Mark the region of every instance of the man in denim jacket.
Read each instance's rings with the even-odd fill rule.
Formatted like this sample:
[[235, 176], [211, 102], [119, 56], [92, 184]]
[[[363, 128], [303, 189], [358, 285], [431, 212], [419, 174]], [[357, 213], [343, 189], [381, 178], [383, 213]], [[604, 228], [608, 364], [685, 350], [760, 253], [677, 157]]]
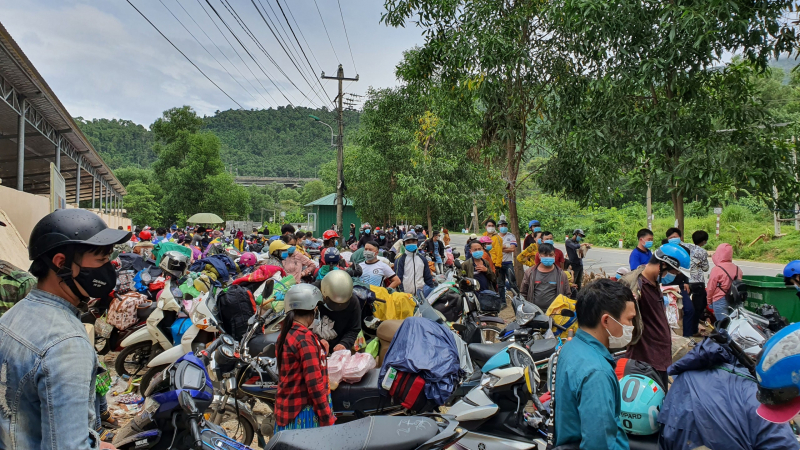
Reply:
[[33, 262], [29, 271], [37, 278], [37, 287], [0, 318], [0, 448], [12, 450], [45, 449], [66, 449], [70, 450], [114, 448], [100, 441], [95, 431], [95, 380], [97, 361], [94, 346], [89, 340], [79, 317], [80, 310], [91, 297], [100, 298], [108, 296], [115, 286], [116, 273], [108, 258], [114, 245], [130, 239], [130, 232], [111, 229], [96, 215], [89, 211], [78, 209], [56, 210], [43, 218], [33, 229], [29, 244], [29, 257]]

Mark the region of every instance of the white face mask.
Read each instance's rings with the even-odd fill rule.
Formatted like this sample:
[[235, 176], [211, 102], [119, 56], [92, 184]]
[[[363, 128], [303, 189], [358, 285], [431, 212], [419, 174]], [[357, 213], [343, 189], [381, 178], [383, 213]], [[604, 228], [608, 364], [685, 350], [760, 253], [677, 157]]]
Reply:
[[493, 226], [488, 226], [487, 225], [486, 230], [488, 233], [492, 233], [495, 232], [495, 227]]
[[607, 328], [606, 329], [609, 336], [609, 348], [615, 349], [620, 348], [624, 348], [631, 342], [633, 335], [634, 326], [630, 325], [624, 325], [620, 323], [612, 317], [608, 316], [613, 320], [619, 324], [622, 327], [623, 331], [622, 335], [619, 337], [613, 336]]

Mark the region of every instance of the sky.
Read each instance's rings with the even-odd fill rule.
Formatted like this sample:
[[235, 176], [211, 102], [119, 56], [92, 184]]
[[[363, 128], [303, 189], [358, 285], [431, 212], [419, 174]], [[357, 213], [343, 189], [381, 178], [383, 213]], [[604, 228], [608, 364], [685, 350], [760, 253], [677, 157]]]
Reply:
[[[213, 115], [216, 110], [274, 108], [278, 106], [332, 106], [331, 100], [337, 95], [337, 81], [321, 81], [325, 94], [317, 81], [322, 71], [328, 76], [335, 76], [339, 63], [343, 66], [345, 77], [359, 76], [359, 82], [344, 82], [345, 92], [364, 96], [369, 87], [390, 87], [399, 84], [393, 72], [404, 51], [422, 43], [421, 30], [410, 23], [404, 28], [391, 28], [380, 23], [383, 0], [283, 0], [129, 0], [207, 75], [211, 82], [149, 24], [126, 0], [0, 0], [2, 23], [73, 117], [126, 119], [149, 126], [165, 109], [189, 104], [201, 115]], [[245, 51], [216, 15], [209, 4], [218, 12], [252, 56]], [[242, 28], [226, 6], [230, 6], [254, 36], [255, 42]], [[289, 58], [266, 24], [271, 25], [293, 57]], [[301, 52], [277, 4], [282, 7], [301, 46]]]

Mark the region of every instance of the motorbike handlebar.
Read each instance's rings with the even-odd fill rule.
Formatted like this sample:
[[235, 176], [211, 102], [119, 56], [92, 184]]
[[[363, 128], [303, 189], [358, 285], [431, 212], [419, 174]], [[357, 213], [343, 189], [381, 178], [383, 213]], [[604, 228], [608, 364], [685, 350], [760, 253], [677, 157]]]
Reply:
[[222, 340], [221, 336], [216, 339], [206, 348], [198, 351], [194, 355], [203, 361], [204, 365], [208, 365], [210, 361], [210, 355], [222, 344]]

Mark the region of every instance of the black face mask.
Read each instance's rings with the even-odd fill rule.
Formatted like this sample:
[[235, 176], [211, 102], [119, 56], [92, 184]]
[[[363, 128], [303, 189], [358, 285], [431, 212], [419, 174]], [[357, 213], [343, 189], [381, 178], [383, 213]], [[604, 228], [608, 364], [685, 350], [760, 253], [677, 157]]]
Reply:
[[114, 267], [110, 261], [99, 267], [93, 268], [87, 268], [81, 267], [79, 274], [74, 277], [75, 282], [84, 289], [89, 296], [95, 298], [106, 298], [115, 289], [117, 275]]

